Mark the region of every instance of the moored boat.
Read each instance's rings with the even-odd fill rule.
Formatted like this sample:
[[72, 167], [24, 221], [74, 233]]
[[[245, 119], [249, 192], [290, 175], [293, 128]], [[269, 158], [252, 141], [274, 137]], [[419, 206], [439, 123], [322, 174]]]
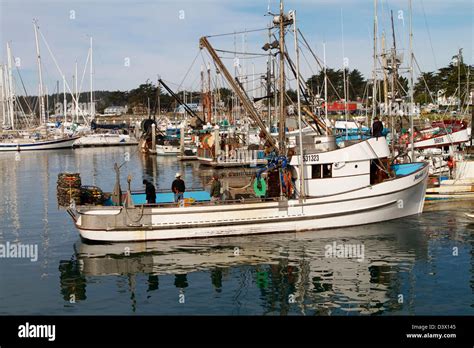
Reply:
[[68, 148], [72, 148], [74, 143], [81, 137], [78, 136], [74, 136], [70, 137], [63, 137], [56, 139], [23, 139], [19, 138], [15, 139], [8, 139], [2, 143], [0, 140], [0, 152], [15, 151], [20, 151], [47, 150]]
[[[385, 173], [382, 169], [371, 173], [371, 164], [376, 163], [381, 168], [389, 153], [388, 145], [385, 140], [373, 138], [344, 148], [326, 152], [304, 155], [305, 187], [308, 195], [304, 198], [268, 197], [257, 197], [243, 201], [239, 200], [228, 200], [218, 203], [202, 202], [184, 206], [173, 203], [152, 205], [142, 204], [127, 204], [120, 206], [80, 206], [68, 208], [70, 213], [80, 234], [84, 239], [98, 241], [137, 241], [212, 237], [310, 230], [366, 224], [394, 219], [422, 212], [428, 174], [428, 165], [424, 163], [414, 163], [400, 164], [392, 166], [392, 174]], [[297, 173], [299, 157], [294, 155], [290, 163]], [[266, 179], [270, 190], [270, 174]], [[297, 177], [294, 187], [298, 187], [299, 181]], [[393, 176], [381, 179], [385, 174]]]

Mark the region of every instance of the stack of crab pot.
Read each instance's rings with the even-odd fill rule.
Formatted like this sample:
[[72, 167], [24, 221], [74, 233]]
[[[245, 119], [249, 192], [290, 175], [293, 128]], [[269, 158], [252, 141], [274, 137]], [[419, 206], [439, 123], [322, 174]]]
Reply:
[[80, 205], [81, 203], [81, 179], [79, 173], [58, 173], [57, 190], [57, 198], [59, 206], [68, 206], [72, 203]]

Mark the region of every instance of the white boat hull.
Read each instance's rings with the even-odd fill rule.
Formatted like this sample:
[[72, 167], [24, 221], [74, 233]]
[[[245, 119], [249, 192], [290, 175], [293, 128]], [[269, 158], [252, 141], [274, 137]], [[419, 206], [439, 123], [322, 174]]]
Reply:
[[74, 143], [79, 137], [72, 137], [70, 138], [65, 138], [52, 140], [42, 141], [34, 141], [28, 142], [24, 141], [12, 142], [0, 142], [0, 152], [23, 151], [32, 151], [47, 150], [68, 148], [72, 148]]
[[459, 131], [448, 134], [443, 135], [420, 141], [414, 142], [414, 148], [417, 149], [427, 148], [440, 147], [454, 145], [464, 143], [469, 141], [470, 137], [467, 128]]
[[156, 145], [156, 154], [159, 156], [177, 156], [179, 153], [180, 155], [180, 150], [179, 146], [165, 145]]
[[[406, 176], [342, 194], [307, 199], [302, 203], [297, 200], [215, 205], [164, 208], [160, 207], [137, 207], [133, 208], [113, 207], [109, 209], [79, 208], [79, 216], [76, 221], [76, 226], [82, 238], [98, 241], [138, 241], [192, 238], [205, 238], [217, 236], [232, 236], [323, 229], [366, 224], [390, 220], [421, 213], [423, 209], [429, 167], [425, 165], [418, 171]], [[133, 221], [136, 227], [131, 227]]]
[[74, 147], [111, 146], [137, 145], [138, 141], [133, 137], [128, 136], [130, 135], [112, 134], [92, 134], [90, 135], [83, 136], [75, 141]]

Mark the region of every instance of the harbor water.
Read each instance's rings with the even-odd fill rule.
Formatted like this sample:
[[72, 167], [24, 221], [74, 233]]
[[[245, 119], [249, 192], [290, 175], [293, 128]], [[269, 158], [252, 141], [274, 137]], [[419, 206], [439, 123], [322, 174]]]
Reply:
[[[127, 187], [127, 175], [132, 175], [131, 189], [143, 190], [142, 179], [153, 181], [159, 190], [169, 190], [176, 172], [181, 172], [188, 189], [208, 189], [213, 171], [199, 166], [197, 162], [180, 162], [174, 157], [147, 157], [136, 152], [136, 147], [100, 148], [0, 154], [0, 315], [50, 314], [55, 315], [98, 314], [105, 315], [155, 314], [166, 315], [474, 315], [474, 223], [463, 214], [474, 209], [474, 201], [457, 204], [436, 203], [428, 205], [422, 215], [382, 223], [339, 229], [242, 237], [133, 243], [91, 244], [81, 241], [70, 217], [57, 205], [56, 184], [60, 172], [80, 172], [83, 185], [94, 185], [111, 192], [115, 182], [114, 163], [121, 164], [121, 181], [123, 190]], [[251, 171], [247, 168], [234, 177], [231, 186], [245, 186]], [[21, 244], [32, 249], [27, 257], [7, 252], [8, 246]], [[229, 172], [220, 172], [225, 179]]]

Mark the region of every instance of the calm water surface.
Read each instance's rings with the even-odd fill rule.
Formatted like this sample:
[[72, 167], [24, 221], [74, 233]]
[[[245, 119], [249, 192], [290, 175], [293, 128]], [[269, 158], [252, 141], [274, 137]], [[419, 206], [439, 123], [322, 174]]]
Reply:
[[[474, 226], [463, 214], [474, 209], [473, 202], [460, 205], [439, 205], [419, 216], [379, 224], [340, 229], [261, 236], [144, 243], [121, 243], [106, 245], [93, 245], [82, 242], [67, 213], [57, 208], [56, 193], [57, 174], [66, 171], [80, 172], [83, 184], [96, 185], [109, 192], [114, 184], [113, 162], [123, 163], [125, 152], [130, 151], [130, 160], [122, 168], [122, 185], [126, 188], [126, 175], [132, 174], [132, 189], [142, 189], [141, 181], [145, 178], [153, 180], [159, 189], [168, 190], [177, 170], [182, 172], [188, 188], [207, 188], [212, 171], [193, 162], [181, 163], [172, 158], [146, 158], [136, 153], [135, 148], [99, 148], [21, 154], [18, 162], [13, 154], [0, 154], [0, 244], [13, 243], [38, 245], [38, 260], [7, 258], [0, 258], [0, 314], [166, 314], [281, 315], [398, 315], [403, 314], [474, 315]], [[335, 242], [336, 246], [353, 244], [363, 249], [363, 259], [327, 257], [326, 252]], [[239, 179], [245, 185], [246, 178]]]

